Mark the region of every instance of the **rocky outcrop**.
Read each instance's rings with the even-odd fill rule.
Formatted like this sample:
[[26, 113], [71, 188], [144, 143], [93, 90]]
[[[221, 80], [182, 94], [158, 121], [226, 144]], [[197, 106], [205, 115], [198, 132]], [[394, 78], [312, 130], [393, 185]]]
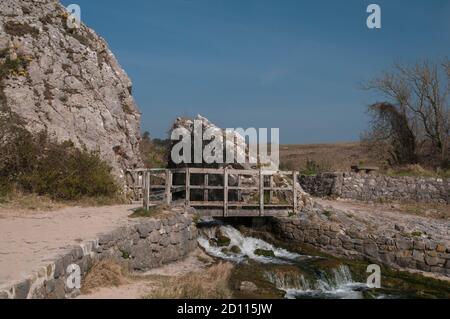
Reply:
[[0, 110], [2, 114], [14, 113], [23, 119], [28, 129], [35, 132], [45, 130], [59, 141], [72, 141], [76, 146], [98, 151], [104, 159], [110, 163], [116, 176], [122, 177], [125, 168], [131, 168], [140, 164], [138, 145], [140, 138], [140, 113], [131, 95], [132, 83], [108, 47], [107, 43], [92, 30], [82, 24], [80, 28], [70, 28], [68, 23], [68, 14], [64, 7], [55, 0], [2, 0], [0, 4], [0, 57], [4, 70], [0, 79]]
[[450, 179], [446, 179], [429, 177], [395, 177], [379, 175], [350, 173], [325, 173], [315, 176], [301, 176], [299, 179], [301, 185], [309, 194], [319, 197], [337, 197], [367, 201], [411, 201], [441, 203], [450, 203]]
[[[215, 137], [222, 146], [223, 153], [227, 154], [231, 153], [235, 154], [235, 161], [228, 161], [225, 155], [222, 162], [209, 164], [205, 162], [204, 157], [200, 163], [187, 163], [175, 164], [170, 157], [168, 167], [173, 168], [196, 167], [222, 168], [224, 167], [245, 170], [257, 170], [261, 169], [267, 175], [273, 175], [272, 187], [287, 188], [292, 187], [293, 182], [297, 183], [297, 199], [299, 211], [312, 205], [311, 196], [305, 192], [297, 181], [292, 181], [292, 177], [285, 175], [278, 174], [278, 165], [276, 162], [269, 160], [265, 163], [261, 164], [259, 154], [256, 159], [250, 153], [244, 137], [237, 131], [229, 132], [217, 126], [206, 118], [200, 115], [193, 119], [185, 118], [179, 118], [172, 124], [172, 131], [179, 129], [183, 130], [186, 134], [191, 136], [191, 152], [195, 152], [195, 122], [201, 123], [202, 134], [209, 130], [213, 131]], [[273, 203], [293, 203], [293, 196], [292, 192], [280, 191], [273, 191]], [[229, 196], [241, 201], [249, 201], [253, 200], [259, 196], [258, 191], [252, 190], [244, 190], [240, 193], [242, 198], [237, 198], [237, 191], [231, 191]], [[250, 176], [241, 176], [241, 180], [242, 186], [255, 187], [259, 187], [259, 177]], [[238, 186], [238, 180], [236, 176], [229, 174], [229, 186]], [[209, 175], [210, 182], [222, 184], [222, 180], [219, 181], [213, 180], [222, 178], [221, 176]], [[212, 141], [202, 141], [201, 149], [204, 150], [206, 145]], [[246, 158], [245, 162], [236, 161], [240, 158]], [[179, 142], [177, 141], [172, 141], [172, 148]], [[270, 184], [267, 179], [264, 184]], [[190, 161], [194, 162], [194, 155]], [[222, 200], [220, 197], [215, 200]], [[197, 181], [202, 182], [203, 180]]]

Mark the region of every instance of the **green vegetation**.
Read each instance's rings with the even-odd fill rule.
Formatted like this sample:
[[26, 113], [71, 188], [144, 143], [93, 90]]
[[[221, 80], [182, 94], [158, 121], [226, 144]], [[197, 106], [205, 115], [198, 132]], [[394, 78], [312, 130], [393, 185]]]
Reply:
[[230, 238], [226, 236], [221, 233], [218, 233], [217, 236], [217, 246], [222, 247], [228, 247], [230, 244], [231, 243], [231, 239]]
[[168, 207], [165, 205], [155, 205], [157, 206], [152, 206], [147, 209], [143, 207], [137, 209], [128, 217], [133, 218], [155, 218], [161, 216], [164, 211], [166, 211]]
[[39, 30], [36, 28], [29, 25], [25, 23], [22, 24], [22, 23], [11, 21], [4, 23], [4, 29], [6, 33], [13, 36], [22, 37], [29, 34], [33, 37], [36, 38], [39, 34]]
[[168, 162], [169, 146], [170, 146], [169, 141], [165, 140], [156, 139], [152, 139], [149, 132], [145, 132], [143, 135], [140, 146], [140, 150], [143, 161], [146, 168], [162, 168], [166, 167]]
[[441, 169], [443, 168], [431, 169], [424, 168], [418, 164], [414, 164], [412, 165], [407, 165], [394, 168], [390, 168], [380, 172], [381, 173], [389, 176], [398, 177], [408, 177], [406, 176], [415, 177], [423, 177], [446, 178], [450, 178], [450, 169]]
[[230, 252], [234, 253], [235, 254], [239, 254], [241, 253], [241, 249], [237, 246], [233, 246], [230, 248]]
[[271, 250], [260, 249], [256, 249], [254, 252], [255, 255], [266, 257], [275, 257], [275, 255], [273, 251]]
[[420, 237], [424, 234], [422, 232], [418, 231], [414, 232], [412, 232], [411, 235], [413, 237]]
[[120, 250], [121, 254], [121, 257], [124, 259], [131, 259], [131, 256], [129, 252], [124, 250]]
[[307, 159], [305, 166], [300, 169], [300, 174], [308, 176], [315, 175], [325, 172], [329, 169], [328, 168], [327, 166], [323, 164], [319, 164], [319, 163], [313, 160]]
[[111, 167], [100, 158], [98, 153], [77, 149], [71, 141], [60, 143], [50, 138], [45, 131], [33, 134], [26, 130], [23, 124], [13, 113], [9, 115], [0, 117], [0, 197], [8, 196], [12, 192], [17, 191], [27, 194], [33, 194], [50, 197], [52, 200], [67, 201], [79, 200], [93, 197], [117, 199], [119, 194], [119, 188], [111, 172]]
[[27, 58], [23, 57], [17, 57], [16, 59], [12, 59], [8, 56], [7, 55], [7, 50], [3, 50], [1, 51], [0, 52], [0, 59], [4, 62], [0, 62], [0, 79], [4, 79], [6, 77], [10, 75], [15, 75], [17, 76], [26, 75], [26, 71], [25, 71], [29, 61]]

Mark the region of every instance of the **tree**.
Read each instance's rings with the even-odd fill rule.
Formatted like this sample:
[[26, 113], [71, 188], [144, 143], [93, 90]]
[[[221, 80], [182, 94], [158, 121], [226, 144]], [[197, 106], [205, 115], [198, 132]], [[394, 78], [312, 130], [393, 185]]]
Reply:
[[371, 130], [367, 140], [370, 149], [379, 155], [388, 154], [387, 162], [392, 165], [403, 165], [417, 162], [416, 145], [416, 138], [412, 130], [404, 113], [397, 106], [387, 103], [378, 103], [368, 107], [372, 118], [371, 125]]
[[[440, 165], [449, 161], [449, 143], [450, 121], [449, 105], [450, 83], [450, 63], [447, 59], [440, 63], [431, 63], [427, 61], [418, 63], [413, 66], [407, 66], [399, 64], [395, 64], [392, 71], [386, 72], [380, 77], [369, 82], [365, 88], [378, 91], [387, 99], [386, 103], [379, 103], [368, 107], [373, 118], [371, 131], [367, 136], [377, 139], [383, 138], [379, 126], [386, 125], [390, 126], [384, 137], [384, 141], [390, 144], [395, 151], [392, 155], [392, 159], [400, 164], [405, 164], [405, 161], [415, 162], [418, 155]], [[414, 147], [410, 145], [414, 140]], [[411, 155], [413, 151], [416, 156]]]

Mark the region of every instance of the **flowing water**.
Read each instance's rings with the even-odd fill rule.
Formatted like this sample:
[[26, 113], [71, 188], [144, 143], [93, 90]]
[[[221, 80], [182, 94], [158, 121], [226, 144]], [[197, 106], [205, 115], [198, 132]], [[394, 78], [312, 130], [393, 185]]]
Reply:
[[[246, 236], [232, 226], [216, 224], [201, 228], [201, 236], [198, 241], [200, 245], [210, 256], [232, 262], [236, 265], [231, 281], [237, 296], [245, 298], [252, 297], [282, 297], [290, 299], [318, 298], [323, 299], [352, 299], [375, 298], [417, 298], [450, 297], [450, 285], [439, 282], [431, 288], [416, 278], [410, 279], [406, 274], [399, 279], [394, 277], [390, 274], [385, 276], [385, 286], [381, 289], [370, 289], [365, 281], [368, 275], [361, 267], [355, 266], [354, 262], [308, 255], [278, 247], [262, 239]], [[238, 285], [245, 280], [255, 283], [258, 288], [256, 292], [243, 292]], [[423, 282], [428, 283], [427, 279]]]

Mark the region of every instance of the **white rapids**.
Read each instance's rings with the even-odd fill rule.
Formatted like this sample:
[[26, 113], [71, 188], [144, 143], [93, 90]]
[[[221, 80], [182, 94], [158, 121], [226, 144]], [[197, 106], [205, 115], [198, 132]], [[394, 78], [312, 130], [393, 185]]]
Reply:
[[293, 275], [291, 274], [280, 274], [273, 272], [266, 272], [265, 277], [277, 287], [277, 288], [286, 292], [285, 298], [291, 299], [302, 298], [317, 298], [350, 299], [362, 299], [363, 295], [362, 290], [368, 288], [366, 284], [354, 282], [350, 270], [347, 266], [342, 265], [337, 268], [332, 270], [332, 274], [328, 275], [324, 274], [314, 281], [312, 282], [304, 278], [304, 276], [300, 274]]
[[[284, 249], [278, 248], [260, 239], [243, 236], [238, 230], [231, 226], [226, 225], [219, 227], [221, 232], [230, 239], [230, 244], [226, 247], [218, 247], [210, 244], [210, 239], [215, 237], [216, 228], [210, 228], [205, 230], [203, 236], [198, 239], [199, 245], [210, 255], [220, 258], [233, 261], [239, 263], [244, 261], [248, 258], [263, 263], [277, 263], [275, 264], [289, 263], [303, 257], [307, 257], [299, 254], [290, 252]], [[258, 249], [269, 250], [274, 252], [275, 258], [256, 255], [254, 251]], [[223, 250], [225, 248], [229, 249], [234, 246], [239, 247], [241, 253], [234, 253], [230, 252], [224, 253]]]

